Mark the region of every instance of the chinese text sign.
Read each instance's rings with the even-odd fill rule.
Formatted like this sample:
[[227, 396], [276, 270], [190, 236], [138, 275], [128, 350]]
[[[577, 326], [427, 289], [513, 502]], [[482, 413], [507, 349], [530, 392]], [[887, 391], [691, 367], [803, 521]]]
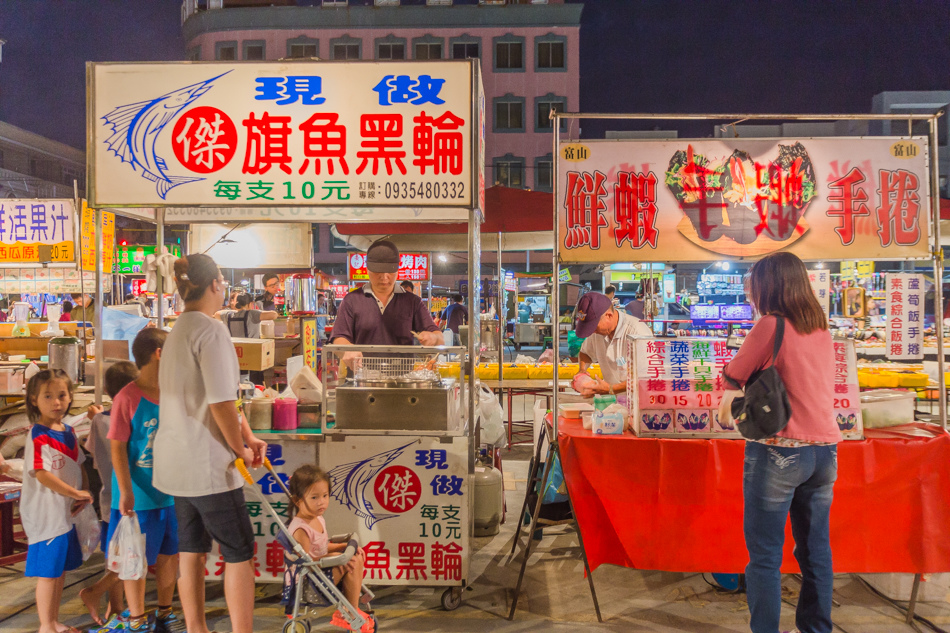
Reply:
[[924, 354], [923, 348], [924, 280], [923, 275], [904, 273], [887, 273], [886, 278], [885, 304], [886, 308], [886, 334], [885, 347], [887, 357], [894, 360], [921, 360]]
[[929, 174], [926, 163], [927, 138], [881, 138], [753, 139], [561, 143], [557, 162], [558, 198], [561, 260], [568, 262], [664, 261], [706, 261], [719, 256], [756, 258], [784, 248], [807, 260], [928, 257], [930, 219]]
[[479, 144], [473, 116], [473, 63], [461, 62], [238, 64], [97, 64], [93, 66], [94, 111], [91, 115], [95, 205], [137, 204], [187, 206], [413, 207], [422, 208], [470, 207], [478, 200], [473, 169], [473, 143]]

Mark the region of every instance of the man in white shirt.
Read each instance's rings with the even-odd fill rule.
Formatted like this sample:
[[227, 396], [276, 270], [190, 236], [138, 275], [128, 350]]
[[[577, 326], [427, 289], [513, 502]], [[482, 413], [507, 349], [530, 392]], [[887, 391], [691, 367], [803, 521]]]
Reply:
[[626, 390], [626, 336], [652, 337], [653, 333], [646, 324], [624, 312], [616, 309], [608, 297], [601, 293], [591, 292], [581, 297], [577, 305], [575, 331], [577, 336], [585, 339], [579, 355], [579, 370], [584, 373], [593, 362], [599, 363], [604, 379], [591, 384], [580, 393], [583, 397], [588, 398], [598, 394], [621, 393]]

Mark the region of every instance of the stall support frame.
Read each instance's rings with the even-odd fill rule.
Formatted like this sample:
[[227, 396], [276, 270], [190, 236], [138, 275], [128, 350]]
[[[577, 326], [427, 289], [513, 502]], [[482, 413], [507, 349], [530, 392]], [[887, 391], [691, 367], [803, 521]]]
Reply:
[[[558, 198], [559, 190], [558, 172], [560, 136], [560, 120], [600, 119], [627, 120], [795, 120], [828, 121], [851, 120], [907, 120], [909, 130], [915, 120], [929, 122], [930, 184], [931, 219], [934, 225], [931, 255], [935, 277], [935, 328], [938, 332], [938, 369], [940, 422], [943, 430], [947, 431], [947, 402], [943, 337], [943, 295], [942, 291], [943, 257], [940, 243], [937, 147], [937, 119], [945, 113], [942, 109], [932, 114], [902, 115], [873, 114], [869, 115], [739, 114], [628, 114], [606, 113], [551, 113], [553, 132], [553, 194], [552, 198], [554, 243], [552, 254], [552, 273], [553, 277], [552, 300], [555, 307], [560, 305], [560, 285], [557, 281], [561, 262], [560, 253], [559, 216]], [[508, 620], [512, 619], [516, 610], [519, 592], [530, 552], [530, 537], [536, 530], [541, 498], [540, 494], [533, 513], [529, 537]], [[557, 454], [558, 438], [558, 389], [553, 390], [553, 417], [549, 453]], [[560, 328], [553, 333], [553, 381], [557, 386], [559, 377]], [[583, 544], [583, 538], [575, 517], [579, 541], [599, 621], [600, 614]], [[909, 623], [913, 620], [920, 578], [917, 573], [906, 617]], [[550, 469], [546, 464], [540, 484], [542, 493], [547, 483]], [[568, 492], [568, 498], [573, 512], [573, 503]]]

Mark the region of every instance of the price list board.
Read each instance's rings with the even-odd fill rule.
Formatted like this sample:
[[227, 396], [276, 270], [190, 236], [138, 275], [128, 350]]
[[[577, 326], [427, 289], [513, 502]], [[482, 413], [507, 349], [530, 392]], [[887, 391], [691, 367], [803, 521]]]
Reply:
[[[738, 351], [729, 347], [725, 338], [690, 337], [673, 339], [630, 339], [626, 340], [628, 364], [628, 394], [634, 432], [640, 437], [741, 437], [731, 420], [721, 421], [717, 412], [727, 387], [722, 376], [723, 369]], [[854, 346], [851, 340], [835, 339], [834, 396], [834, 414], [844, 439], [864, 439]]]
[[628, 400], [631, 404], [632, 424], [635, 433], [642, 437], [741, 437], [731, 422], [719, 422], [718, 409], [726, 388], [721, 371], [736, 351], [727, 347], [725, 338], [690, 337], [673, 339], [628, 339], [628, 358], [633, 360], [628, 365]]

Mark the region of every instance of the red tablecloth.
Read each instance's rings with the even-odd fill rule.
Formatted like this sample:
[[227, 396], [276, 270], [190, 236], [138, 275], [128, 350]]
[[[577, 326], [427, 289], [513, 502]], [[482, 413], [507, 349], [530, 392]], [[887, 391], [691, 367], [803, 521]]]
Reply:
[[[604, 563], [651, 570], [740, 573], [748, 562], [742, 530], [742, 478], [744, 443], [740, 440], [642, 439], [631, 435], [598, 437], [583, 429], [579, 422], [562, 420], [559, 425], [563, 469], [582, 533], [591, 570]], [[843, 441], [838, 448], [839, 469], [831, 515], [831, 536], [835, 571], [840, 573], [863, 572], [897, 572], [926, 573], [950, 571], [950, 435], [930, 439]], [[790, 530], [787, 525], [783, 572], [798, 572]]]

